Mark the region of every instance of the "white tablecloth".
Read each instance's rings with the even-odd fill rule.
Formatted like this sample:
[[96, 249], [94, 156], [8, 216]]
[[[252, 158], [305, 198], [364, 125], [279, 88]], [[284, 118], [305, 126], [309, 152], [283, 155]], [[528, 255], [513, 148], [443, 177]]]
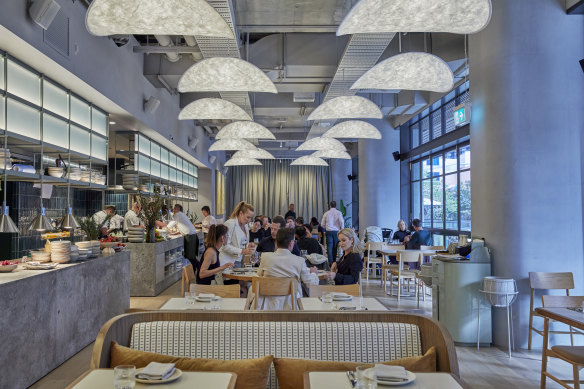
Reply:
[[[187, 304], [185, 298], [171, 298], [159, 309], [164, 310], [204, 310], [210, 308], [210, 303], [194, 301], [196, 302], [193, 304]], [[246, 299], [242, 298], [222, 298], [221, 306], [221, 310], [245, 310]]]
[[[183, 371], [181, 377], [174, 381], [166, 384], [158, 384], [154, 386], [146, 384], [136, 383], [135, 388], [151, 388], [162, 389], [166, 388], [179, 389], [206, 389], [210, 388], [219, 389], [227, 389], [233, 373], [207, 372], [187, 372]], [[113, 369], [98, 369], [91, 372], [72, 388], [77, 389], [94, 389], [113, 388]]]
[[[415, 381], [402, 387], [409, 389], [463, 389], [449, 373], [415, 373], [417, 377]], [[328, 389], [332, 388], [339, 389], [353, 389], [345, 372], [309, 372], [310, 389]], [[378, 385], [378, 388], [390, 388], [390, 386], [384, 386]]]
[[[302, 310], [311, 311], [336, 310], [340, 307], [347, 306], [345, 307], [350, 307], [354, 306], [358, 308], [359, 306], [359, 297], [355, 297], [350, 301], [335, 301], [331, 304], [323, 304], [319, 298], [302, 298], [300, 299]], [[370, 311], [388, 311], [388, 309], [384, 306], [376, 299], [372, 297], [364, 297], [363, 300], [364, 306]]]

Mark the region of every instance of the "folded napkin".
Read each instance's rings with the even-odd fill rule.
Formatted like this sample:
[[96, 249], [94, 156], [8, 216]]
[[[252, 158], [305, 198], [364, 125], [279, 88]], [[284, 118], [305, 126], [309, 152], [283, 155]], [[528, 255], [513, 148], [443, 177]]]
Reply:
[[215, 294], [209, 293], [199, 293], [197, 297], [203, 299], [213, 299], [215, 296]]
[[136, 375], [136, 378], [146, 380], [161, 380], [169, 378], [173, 374], [175, 370], [175, 363], [166, 363], [150, 362], [140, 373]]
[[328, 260], [326, 256], [319, 254], [314, 253], [316, 254], [311, 254], [306, 257], [311, 264], [315, 265], [319, 265], [323, 263]]
[[379, 364], [376, 364], [374, 368], [375, 374], [378, 380], [384, 381], [399, 382], [406, 381], [408, 380], [408, 376], [407, 372], [404, 367], [400, 366], [391, 366]]

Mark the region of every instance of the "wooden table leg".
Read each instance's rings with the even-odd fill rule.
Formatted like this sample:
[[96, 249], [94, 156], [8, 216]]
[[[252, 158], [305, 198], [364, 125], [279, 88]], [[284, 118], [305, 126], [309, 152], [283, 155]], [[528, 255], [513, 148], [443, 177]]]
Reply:
[[544, 317], [544, 327], [543, 340], [542, 357], [542, 361], [541, 380], [540, 389], [545, 389], [546, 385], [546, 376], [545, 374], [547, 370], [547, 357], [549, 329], [549, 319]]

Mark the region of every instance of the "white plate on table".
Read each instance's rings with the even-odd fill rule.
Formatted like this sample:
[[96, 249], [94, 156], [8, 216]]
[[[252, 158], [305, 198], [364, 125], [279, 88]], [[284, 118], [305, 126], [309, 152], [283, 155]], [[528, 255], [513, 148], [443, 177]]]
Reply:
[[201, 297], [197, 296], [196, 295], [195, 300], [199, 302], [203, 302], [207, 303], [212, 301], [213, 300], [218, 300], [219, 298], [218, 296], [212, 297]]
[[349, 296], [333, 296], [333, 301], [352, 301], [353, 297], [354, 296], [347, 295]]
[[383, 386], [401, 386], [406, 385], [416, 380], [416, 375], [410, 371], [406, 371], [408, 376], [408, 380], [404, 381], [385, 381], [377, 379], [375, 375], [375, 368], [369, 368], [364, 371], [364, 375], [371, 380], [376, 381], [378, 385]]
[[[179, 378], [182, 374], [181, 370], [177, 368], [176, 367], [174, 372], [171, 376], [166, 379], [160, 380], [150, 380], [140, 379], [136, 377], [136, 382], [147, 384], [161, 384], [170, 382], [174, 381]], [[138, 374], [145, 368], [138, 368], [140, 369], [136, 369], [136, 374]]]

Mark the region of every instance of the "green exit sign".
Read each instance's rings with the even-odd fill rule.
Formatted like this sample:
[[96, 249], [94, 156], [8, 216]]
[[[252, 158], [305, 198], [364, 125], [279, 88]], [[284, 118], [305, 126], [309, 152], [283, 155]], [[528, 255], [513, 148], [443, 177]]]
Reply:
[[469, 105], [462, 104], [458, 106], [453, 108], [453, 113], [455, 126], [457, 127], [466, 124], [470, 122], [470, 105]]

